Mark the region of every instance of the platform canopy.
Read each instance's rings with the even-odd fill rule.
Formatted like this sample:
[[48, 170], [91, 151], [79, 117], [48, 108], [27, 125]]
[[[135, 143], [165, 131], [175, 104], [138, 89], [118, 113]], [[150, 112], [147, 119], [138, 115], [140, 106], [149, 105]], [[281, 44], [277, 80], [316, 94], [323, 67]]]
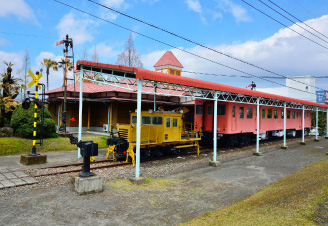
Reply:
[[87, 61], [77, 61], [77, 70], [80, 70], [80, 73], [83, 79], [135, 92], [137, 91], [137, 81], [138, 79], [142, 80], [142, 93], [147, 94], [173, 96], [186, 97], [190, 97], [193, 99], [199, 99], [216, 100], [215, 95], [217, 95], [217, 100], [221, 101], [234, 102], [253, 104], [257, 104], [257, 99], [260, 98], [260, 105], [283, 107], [286, 102], [287, 108], [302, 109], [304, 105], [306, 110], [314, 110], [318, 108], [321, 110], [327, 109], [328, 105], [298, 99], [241, 88], [185, 77], [173, 75], [137, 68], [118, 65], [99, 63]]

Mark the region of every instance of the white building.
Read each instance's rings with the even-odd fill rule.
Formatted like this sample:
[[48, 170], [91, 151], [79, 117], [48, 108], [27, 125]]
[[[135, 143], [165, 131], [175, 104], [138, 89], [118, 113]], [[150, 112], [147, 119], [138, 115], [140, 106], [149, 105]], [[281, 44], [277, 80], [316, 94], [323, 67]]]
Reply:
[[255, 90], [259, 91], [288, 97], [305, 100], [309, 101], [316, 102], [315, 78], [313, 76], [309, 75], [304, 75], [306, 76], [300, 76], [290, 77], [286, 79], [286, 86], [284, 87], [268, 88], [258, 88]]

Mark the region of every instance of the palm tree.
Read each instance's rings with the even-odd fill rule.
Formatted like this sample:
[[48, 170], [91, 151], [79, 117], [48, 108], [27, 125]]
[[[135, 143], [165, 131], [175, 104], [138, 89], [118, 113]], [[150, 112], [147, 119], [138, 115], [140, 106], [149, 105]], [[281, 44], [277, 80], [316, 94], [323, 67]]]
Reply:
[[49, 89], [49, 72], [51, 68], [55, 71], [58, 71], [58, 63], [49, 58], [45, 58], [44, 57], [43, 62], [41, 62], [42, 65], [46, 67], [46, 71], [47, 77], [46, 76], [47, 86], [47, 92]]

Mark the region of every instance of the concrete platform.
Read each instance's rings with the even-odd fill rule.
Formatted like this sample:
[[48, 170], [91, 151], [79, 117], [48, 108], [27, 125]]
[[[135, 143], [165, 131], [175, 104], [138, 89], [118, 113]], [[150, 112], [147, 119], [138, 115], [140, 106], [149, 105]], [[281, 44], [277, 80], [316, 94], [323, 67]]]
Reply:
[[43, 164], [47, 162], [47, 155], [40, 154], [33, 156], [32, 156], [28, 154], [24, 154], [26, 155], [21, 155], [20, 162], [21, 164], [28, 165]]
[[129, 178], [129, 181], [134, 184], [145, 184], [146, 182], [146, 178], [142, 177], [137, 177], [139, 178]]
[[8, 188], [13, 187], [20, 186], [37, 183], [37, 181], [33, 178], [26, 174], [22, 172], [17, 170], [17, 169], [3, 167], [1, 168], [0, 169], [0, 189]]
[[210, 161], [209, 164], [209, 166], [213, 166], [216, 167], [220, 166], [220, 162], [218, 161]]
[[78, 177], [80, 176], [75, 177], [74, 184], [74, 188], [77, 193], [81, 195], [91, 193], [103, 192], [103, 177], [102, 177], [98, 175], [94, 175], [96, 176], [86, 177]]

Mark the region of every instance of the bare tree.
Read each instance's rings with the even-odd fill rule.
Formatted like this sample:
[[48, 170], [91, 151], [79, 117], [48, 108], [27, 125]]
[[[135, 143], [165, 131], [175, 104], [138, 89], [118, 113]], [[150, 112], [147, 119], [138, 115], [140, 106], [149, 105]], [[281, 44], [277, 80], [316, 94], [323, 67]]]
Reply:
[[99, 58], [97, 53], [97, 49], [95, 45], [94, 52], [93, 56], [92, 54], [91, 60], [94, 62], [99, 62]]
[[129, 38], [126, 42], [125, 45], [125, 50], [120, 54], [119, 54], [117, 59], [116, 64], [133, 67], [143, 68], [143, 65], [140, 58], [141, 58], [140, 55], [136, 50], [135, 46], [134, 45], [134, 41], [132, 37], [132, 36], [131, 32]]
[[83, 57], [82, 59], [86, 61], [88, 60], [88, 56], [86, 48], [85, 50], [84, 48]]
[[28, 72], [30, 65], [30, 59], [28, 49], [27, 47], [24, 54], [24, 57], [23, 67], [24, 75], [24, 100], [26, 97], [26, 91], [29, 80], [28, 77]]

